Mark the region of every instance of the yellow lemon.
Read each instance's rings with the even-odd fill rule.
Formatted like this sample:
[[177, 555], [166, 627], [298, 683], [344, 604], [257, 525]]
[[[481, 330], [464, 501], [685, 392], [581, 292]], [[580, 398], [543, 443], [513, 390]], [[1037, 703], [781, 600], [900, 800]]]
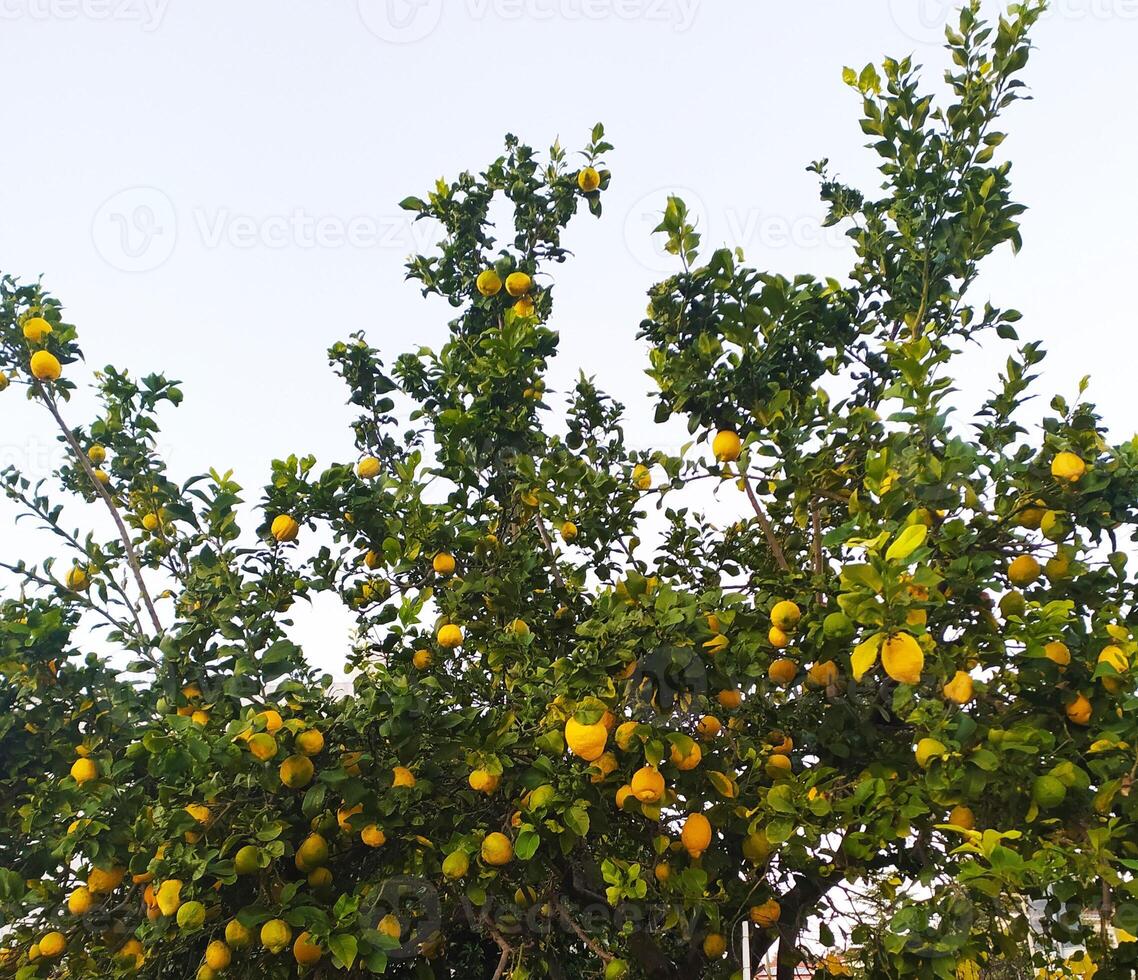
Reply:
[[1044, 650], [1045, 655], [1048, 659], [1061, 666], [1068, 666], [1071, 660], [1071, 656], [1070, 651], [1066, 644], [1059, 641], [1051, 641], [1045, 645]]
[[299, 532], [299, 523], [289, 515], [279, 515], [273, 520], [270, 530], [272, 536], [279, 543], [288, 543], [296, 540]]
[[743, 842], [742, 849], [744, 857], [749, 861], [756, 864], [765, 863], [769, 857], [771, 849], [766, 833], [760, 830], [749, 833]]
[[705, 956], [710, 959], [716, 959], [720, 958], [725, 954], [727, 945], [725, 937], [718, 933], [709, 933], [704, 939], [702, 945], [702, 949]]
[[785, 649], [790, 644], [790, 636], [780, 628], [776, 626], [771, 626], [768, 632], [768, 640], [773, 647], [780, 650]]
[[569, 543], [573, 541], [578, 535], [578, 527], [571, 521], [566, 521], [561, 525], [560, 534], [564, 542]]
[[377, 928], [380, 933], [396, 940], [400, 938], [402, 931], [402, 927], [397, 917], [393, 914], [389, 913], [382, 918], [379, 923]]
[[793, 632], [797, 627], [801, 618], [801, 610], [795, 602], [788, 600], [782, 600], [775, 604], [770, 613], [770, 620], [773, 626], [788, 633]]
[[1021, 555], [1014, 559], [1008, 566], [1008, 577], [1012, 584], [1020, 588], [1025, 587], [1035, 582], [1039, 577], [1042, 570], [1038, 561], [1032, 555]]
[[741, 706], [742, 701], [742, 697], [739, 691], [732, 689], [725, 689], [717, 693], [717, 702], [724, 708], [728, 710], [734, 710]]
[[479, 293], [485, 297], [491, 297], [497, 294], [502, 288], [503, 284], [501, 278], [495, 270], [491, 269], [487, 269], [479, 274], [476, 280], [476, 287]]
[[200, 901], [191, 901], [182, 904], [177, 911], [176, 920], [178, 928], [189, 933], [201, 929], [205, 921], [205, 907]]
[[1066, 714], [1068, 718], [1072, 723], [1084, 726], [1088, 724], [1092, 716], [1092, 706], [1090, 702], [1081, 692], [1066, 708]]
[[742, 444], [740, 438], [734, 431], [726, 430], [720, 430], [713, 440], [712, 447], [715, 458], [720, 462], [732, 462], [738, 459], [741, 453]]
[[367, 846], [373, 848], [382, 847], [386, 842], [386, 836], [384, 831], [376, 825], [372, 824], [364, 828], [361, 832], [361, 841]]
[[168, 917], [176, 914], [181, 904], [181, 893], [183, 886], [183, 882], [176, 879], [170, 879], [161, 883], [155, 894], [157, 906], [162, 915]]
[[673, 743], [670, 751], [671, 761], [682, 771], [689, 771], [695, 769], [700, 764], [702, 757], [702, 751], [697, 743], [692, 743], [687, 754], [682, 754], [678, 746]]
[[464, 877], [467, 873], [469, 869], [469, 857], [464, 851], [456, 850], [447, 856], [444, 860], [442, 867], [443, 874], [448, 878], [452, 880], [458, 880]]
[[570, 750], [575, 755], [587, 762], [593, 762], [600, 758], [604, 752], [608, 737], [608, 730], [603, 723], [599, 722], [591, 725], [581, 724], [572, 717], [567, 721], [565, 728], [565, 737], [566, 743]]
[[706, 739], [711, 739], [718, 735], [722, 728], [719, 719], [712, 715], [704, 715], [697, 724], [697, 732], [700, 737]]
[[513, 857], [513, 847], [509, 839], [503, 834], [495, 832], [485, 836], [481, 846], [481, 855], [484, 862], [492, 866], [503, 866], [509, 863]]
[[632, 791], [637, 800], [643, 803], [653, 804], [658, 802], [663, 795], [665, 786], [663, 777], [654, 767], [646, 766], [638, 770], [634, 775], [631, 782]]
[[836, 683], [839, 676], [839, 671], [836, 663], [832, 659], [811, 666], [807, 672], [806, 682], [809, 686], [817, 688], [824, 688]]
[[393, 779], [393, 788], [413, 788], [416, 784], [416, 778], [410, 770], [402, 766], [395, 766], [392, 771]]
[[76, 565], [71, 568], [67, 573], [65, 581], [67, 587], [73, 591], [83, 591], [89, 586], [89, 576], [87, 570], [80, 566]]
[[777, 685], [783, 687], [790, 686], [797, 674], [797, 666], [791, 659], [781, 658], [771, 663], [768, 669], [768, 678]]
[[303, 756], [314, 757], [320, 754], [325, 746], [325, 740], [323, 735], [318, 729], [307, 729], [296, 736], [295, 744], [297, 749]]
[[956, 805], [950, 812], [948, 821], [951, 825], [959, 827], [965, 830], [973, 830], [975, 827], [975, 820], [973, 812], [969, 807], [962, 805]]
[[577, 180], [579, 189], [584, 193], [591, 193], [595, 191], [600, 187], [601, 179], [599, 172], [593, 166], [589, 166], [581, 169], [578, 173]]
[[38, 942], [39, 953], [43, 958], [50, 959], [58, 958], [65, 951], [67, 943], [64, 935], [57, 931], [53, 931], [44, 935]]
[[320, 833], [312, 833], [305, 839], [297, 850], [295, 861], [297, 869], [307, 873], [326, 864], [330, 855], [330, 848], [326, 839]]
[[54, 355], [44, 349], [36, 352], [31, 356], [29, 365], [31, 373], [38, 381], [55, 381], [60, 378], [62, 370], [60, 362]]
[[271, 760], [276, 756], [278, 749], [277, 741], [272, 735], [266, 732], [260, 732], [250, 737], [247, 743], [247, 747], [252, 755], [262, 762]]
[[263, 947], [273, 954], [278, 954], [288, 947], [292, 939], [292, 932], [290, 926], [282, 920], [274, 919], [266, 922], [262, 927], [260, 933], [260, 940]]
[[973, 699], [973, 681], [970, 675], [963, 671], [957, 671], [953, 677], [943, 688], [944, 697], [960, 705], [967, 705]]
[[80, 758], [75, 761], [72, 766], [70, 772], [71, 776], [77, 784], [81, 785], [94, 780], [98, 777], [98, 768], [96, 763], [92, 760], [88, 758]]
[[781, 914], [781, 905], [773, 898], [765, 901], [760, 905], [751, 907], [749, 911], [749, 917], [752, 923], [764, 929], [774, 927], [779, 921]]
[[692, 813], [686, 819], [681, 834], [681, 842], [684, 848], [693, 859], [698, 859], [707, 849], [710, 845], [712, 837], [712, 829], [709, 821], [702, 813]]
[[97, 466], [101, 465], [106, 459], [107, 455], [106, 450], [102, 445], [94, 444], [87, 451], [87, 455], [90, 462]]
[[205, 963], [212, 969], [216, 971], [222, 971], [229, 967], [232, 960], [231, 950], [225, 942], [218, 940], [213, 940], [207, 947], [205, 955]]
[[617, 745], [623, 752], [628, 750], [639, 726], [637, 722], [633, 721], [629, 721], [621, 724], [616, 730], [614, 738]]
[[505, 282], [505, 287], [508, 294], [515, 299], [520, 297], [529, 292], [532, 286], [532, 280], [530, 276], [523, 272], [514, 272], [508, 276]]
[[318, 944], [312, 941], [310, 932], [305, 931], [299, 935], [293, 945], [293, 955], [296, 962], [299, 966], [310, 967], [316, 965], [321, 959], [323, 955], [323, 950]]
[[342, 807], [337, 810], [337, 821], [341, 830], [346, 833], [351, 832], [352, 827], [351, 822], [352, 818], [363, 811], [363, 804], [357, 804], [351, 807]]
[[449, 576], [453, 574], [456, 567], [456, 563], [454, 557], [448, 553], [444, 552], [437, 553], [432, 562], [432, 566], [435, 573], [444, 576]]
[[34, 344], [40, 344], [53, 330], [51, 325], [46, 319], [36, 316], [28, 319], [23, 324], [22, 331], [25, 339]]
[[84, 886], [78, 886], [69, 896], [67, 902], [68, 908], [71, 914], [75, 916], [83, 916], [90, 910], [94, 903], [94, 899], [88, 887]]
[[416, 669], [425, 670], [431, 666], [433, 659], [430, 651], [426, 650], [419, 650], [414, 653], [412, 660], [413, 665]]
[[373, 456], [368, 456], [361, 459], [357, 465], [356, 471], [359, 478], [366, 480], [374, 479], [379, 476], [382, 470], [382, 466], [380, 460]]
[[293, 755], [286, 759], [282, 763], [279, 770], [279, 775], [282, 783], [287, 787], [293, 789], [301, 789], [307, 787], [314, 777], [315, 771], [313, 763], [306, 755]]
[[456, 648], [463, 643], [463, 633], [459, 626], [452, 624], [445, 624], [439, 630], [437, 636], [437, 640], [440, 646], [444, 648], [451, 649]]
[[918, 764], [921, 768], [926, 769], [930, 766], [932, 761], [943, 756], [947, 753], [947, 747], [937, 739], [927, 737], [919, 740], [915, 750], [915, 757]]
[[1056, 480], [1073, 483], [1079, 481], [1086, 472], [1086, 464], [1077, 454], [1067, 451], [1056, 454], [1051, 465], [1051, 473]]
[[886, 639], [881, 648], [882, 663], [888, 675], [898, 683], [919, 684], [924, 664], [924, 654], [916, 639], [908, 632], [899, 632]]
[[487, 769], [480, 768], [472, 771], [468, 777], [468, 783], [473, 790], [489, 795], [494, 793], [500, 782], [500, 776], [490, 773]]
[[646, 491], [650, 489], [652, 485], [652, 479], [650, 469], [646, 466], [642, 464], [638, 464], [633, 468], [631, 480], [634, 486], [641, 491]]
[[122, 883], [126, 871], [122, 868], [101, 869], [96, 867], [91, 869], [87, 881], [87, 887], [92, 895], [106, 895], [114, 891]]

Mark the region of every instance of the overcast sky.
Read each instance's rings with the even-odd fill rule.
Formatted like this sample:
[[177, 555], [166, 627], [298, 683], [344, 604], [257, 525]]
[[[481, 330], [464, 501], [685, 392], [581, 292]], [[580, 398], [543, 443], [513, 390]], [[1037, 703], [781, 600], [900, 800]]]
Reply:
[[[742, 246], [752, 264], [785, 273], [845, 274], [851, 264], [843, 239], [820, 227], [816, 183], [804, 166], [827, 155], [841, 176], [870, 190], [879, 182], [857, 123], [858, 101], [841, 83], [841, 67], [912, 52], [939, 84], [943, 24], [953, 5], [931, 0], [0, 0], [0, 88], [7, 97], [0, 197], [0, 271], [44, 281], [67, 305], [91, 364], [164, 371], [184, 381], [185, 406], [167, 416], [163, 444], [176, 477], [232, 466], [255, 500], [273, 457], [311, 450], [325, 463], [353, 455], [343, 390], [325, 364], [328, 345], [357, 328], [392, 356], [416, 344], [442, 344], [448, 312], [404, 281], [403, 263], [423, 229], [411, 227], [395, 202], [426, 191], [436, 177], [490, 162], [508, 131], [541, 148], [557, 137], [575, 149], [601, 119], [615, 147], [603, 221], [579, 217], [566, 241], [578, 257], [557, 271], [561, 352], [550, 386], [564, 389], [581, 366], [630, 408], [629, 440], [643, 446], [676, 438], [653, 430], [643, 349], [634, 338], [649, 285], [673, 269], [648, 236], [668, 192], [681, 192], [700, 216], [706, 243]], [[1027, 73], [1036, 101], [1017, 107], [1006, 123], [1017, 193], [1027, 205], [1024, 252], [991, 261], [980, 298], [1025, 311], [1022, 333], [1046, 340], [1046, 388], [1071, 394], [1083, 373], [1118, 439], [1138, 429], [1134, 396], [1136, 152], [1133, 64], [1138, 45], [1138, 0], [1060, 0], [1036, 33], [1037, 50]], [[0, 404], [0, 461], [47, 473], [56, 444], [12, 389]], [[333, 668], [341, 655], [324, 624], [306, 627], [312, 658]], [[992, 368], [1003, 351], [969, 359], [970, 369]], [[980, 374], [963, 382], [978, 396], [989, 384]], [[22, 530], [4, 548], [34, 550]]]

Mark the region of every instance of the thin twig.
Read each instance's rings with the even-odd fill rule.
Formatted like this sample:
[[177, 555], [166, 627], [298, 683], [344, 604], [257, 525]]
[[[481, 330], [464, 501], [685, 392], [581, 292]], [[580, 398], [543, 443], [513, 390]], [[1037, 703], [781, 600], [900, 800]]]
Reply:
[[566, 922], [582, 942], [599, 958], [606, 964], [614, 958], [612, 954], [607, 952], [588, 936], [582, 928], [573, 918], [563, 903], [558, 900], [555, 903]]
[[34, 384], [37, 391], [41, 396], [58, 425], [76, 458], [98, 494], [103, 500], [111, 514], [123, 543], [128, 563], [132, 570], [142, 600], [151, 618], [156, 634], [161, 636], [163, 628], [143, 578], [140, 564], [128, 531], [108, 490], [96, 476], [89, 460], [74, 435], [63, 419], [56, 405], [53, 393], [36, 378]]
[[534, 522], [539, 534], [551, 557], [551, 571], [554, 578], [559, 587], [566, 592], [566, 584], [561, 574], [557, 564], [557, 559], [552, 542], [540, 514], [534, 514]]
[[777, 564], [783, 572], [790, 573], [791, 570], [782, 547], [776, 536], [772, 525], [756, 495], [745, 472], [741, 472], [740, 476], [746, 493], [754, 510], [770, 550]]
[[482, 915], [482, 922], [501, 950], [501, 955], [491, 980], [500, 980], [513, 952], [512, 948], [486, 915]]

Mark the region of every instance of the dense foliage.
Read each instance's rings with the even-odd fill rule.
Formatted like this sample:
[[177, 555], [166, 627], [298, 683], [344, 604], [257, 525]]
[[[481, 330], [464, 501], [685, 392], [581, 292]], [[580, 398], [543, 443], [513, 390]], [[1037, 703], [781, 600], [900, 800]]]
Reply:
[[[643, 324], [660, 421], [685, 420], [694, 439], [679, 457], [627, 448], [620, 406], [583, 375], [563, 401], [543, 381], [558, 347], [551, 271], [568, 257], [560, 235], [581, 210], [601, 216], [610, 147], [598, 125], [578, 164], [556, 145], [545, 160], [511, 136], [501, 159], [402, 204], [444, 229], [437, 250], [409, 261], [409, 277], [455, 310], [447, 344], [384, 361], [360, 334], [334, 345], [329, 358], [350, 393], [358, 458], [319, 469], [312, 455], [275, 462], [255, 534], [240, 532], [243, 488], [215, 471], [178, 484], [157, 452], [158, 413], [182, 401], [176, 381], [106, 368], [94, 376], [102, 410], [84, 421], [66, 418], [82, 361], [75, 328], [41, 284], [0, 279], [0, 387], [41, 404], [67, 447], [67, 462], [43, 483], [6, 469], [6, 495], [50, 534], [51, 559], [0, 561], [8, 576], [0, 612], [0, 977], [152, 977], [726, 977], [737, 971], [738, 922], [752, 921], [757, 950], [778, 949], [780, 978], [806, 960], [823, 976], [973, 977], [1010, 968], [1125, 976], [1138, 964], [1138, 944], [1114, 941], [1131, 923], [1138, 836], [1130, 790], [1138, 765], [1134, 585], [1125, 556], [1138, 522], [1138, 443], [1110, 446], [1092, 404], [1055, 397], [1039, 424], [1026, 407], [1043, 350], [1017, 338], [1017, 313], [968, 300], [982, 259], [1020, 237], [997, 115], [1022, 96], [1034, 2], [986, 25], [972, 2], [950, 34], [949, 104], [937, 105], [908, 59], [847, 74], [885, 181], [877, 196], [844, 185], [817, 162], [829, 222], [847, 228], [856, 263], [846, 280], [761, 274], [726, 249], [705, 255], [682, 201], [671, 199], [660, 227], [679, 271], [653, 289]], [[289, 631], [293, 604], [333, 591], [359, 615], [348, 694], [311, 670]], [[968, 341], [1011, 348], [986, 401], [973, 407], [953, 385], [954, 358]], [[71, 528], [73, 502], [103, 509], [105, 534]], [[506, 200], [514, 223], [502, 241], [489, 218]], [[95, 630], [108, 655], [85, 653]]]

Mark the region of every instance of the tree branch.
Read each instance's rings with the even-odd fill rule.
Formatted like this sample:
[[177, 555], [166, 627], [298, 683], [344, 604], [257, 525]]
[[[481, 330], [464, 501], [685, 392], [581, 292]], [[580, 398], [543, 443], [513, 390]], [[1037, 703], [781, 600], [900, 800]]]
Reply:
[[762, 506], [752, 488], [747, 474], [741, 471], [740, 475], [745, 491], [754, 510], [768, 545], [777, 564], [783, 572], [790, 573], [791, 569], [788, 563], [782, 546], [774, 532], [773, 527]]
[[140, 564], [128, 531], [108, 490], [97, 477], [86, 454], [63, 419], [54, 400], [54, 394], [35, 378], [33, 383], [63, 434], [72, 451], [97, 493], [103, 500], [112, 516], [125, 549], [127, 560], [132, 570], [142, 600], [150, 616], [156, 635], [162, 635], [163, 628], [143, 578]]

